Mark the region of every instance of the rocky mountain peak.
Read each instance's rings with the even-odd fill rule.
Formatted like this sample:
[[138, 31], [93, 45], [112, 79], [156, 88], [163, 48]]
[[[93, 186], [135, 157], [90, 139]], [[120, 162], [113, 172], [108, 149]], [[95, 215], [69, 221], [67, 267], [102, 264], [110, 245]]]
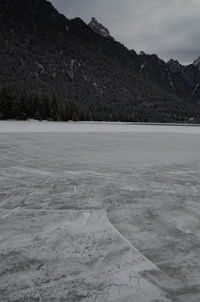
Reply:
[[146, 54], [144, 51], [140, 51], [139, 55], [141, 56], [145, 56]]
[[194, 59], [193, 65], [199, 69], [200, 71], [200, 57], [198, 57], [195, 61]]
[[176, 73], [181, 71], [182, 65], [180, 64], [178, 60], [170, 59], [167, 63], [168, 66], [170, 71], [173, 73]]
[[110, 34], [109, 30], [104, 26], [100, 23], [99, 23], [95, 17], [92, 17], [91, 20], [88, 25], [94, 32], [104, 37], [114, 40], [114, 39]]

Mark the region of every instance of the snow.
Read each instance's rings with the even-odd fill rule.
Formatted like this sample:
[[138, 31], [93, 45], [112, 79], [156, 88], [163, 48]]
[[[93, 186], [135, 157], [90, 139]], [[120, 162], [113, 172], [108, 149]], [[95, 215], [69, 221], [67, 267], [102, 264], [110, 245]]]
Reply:
[[106, 122], [53, 122], [43, 121], [39, 122], [37, 121], [31, 120], [29, 121], [0, 121], [0, 133], [23, 133], [56, 132], [62, 132], [66, 133], [75, 132], [79, 133], [82, 132], [96, 133], [101, 132], [113, 132], [117, 133], [126, 132], [139, 132], [168, 133], [181, 133], [200, 134], [200, 126], [196, 125], [185, 125], [173, 124], [175, 125], [167, 124], [148, 124], [128, 123], [124, 123], [116, 122], [118, 123]]
[[0, 291], [2, 301], [21, 301], [25, 300], [102, 302], [109, 301], [143, 302], [200, 301], [200, 205], [199, 201], [200, 183], [200, 130], [199, 126], [139, 125], [120, 123], [62, 123], [30, 121], [26, 122], [0, 121]]
[[145, 65], [146, 64], [142, 64], [140, 70], [141, 71], [144, 69]]

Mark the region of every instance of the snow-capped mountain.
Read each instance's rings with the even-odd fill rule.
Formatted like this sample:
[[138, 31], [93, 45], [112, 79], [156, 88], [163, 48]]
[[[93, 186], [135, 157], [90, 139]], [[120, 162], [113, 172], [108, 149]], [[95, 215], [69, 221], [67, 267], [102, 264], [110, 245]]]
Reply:
[[114, 39], [110, 34], [109, 30], [107, 28], [97, 21], [95, 17], [92, 17], [91, 20], [88, 25], [94, 32], [104, 37], [114, 40]]

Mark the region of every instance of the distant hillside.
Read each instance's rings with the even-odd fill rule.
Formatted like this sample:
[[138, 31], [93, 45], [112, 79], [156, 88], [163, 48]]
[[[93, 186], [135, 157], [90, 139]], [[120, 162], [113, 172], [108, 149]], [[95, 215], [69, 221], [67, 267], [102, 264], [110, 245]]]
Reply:
[[96, 120], [166, 122], [195, 122], [199, 120], [200, 106], [196, 105], [199, 101], [199, 95], [200, 71], [194, 64], [186, 67], [174, 68], [172, 62], [167, 64], [155, 55], [136, 54], [133, 50], [129, 51], [126, 47], [110, 38], [100, 35], [78, 18], [69, 20], [57, 12], [47, 0], [1, 0], [0, 7], [0, 118], [30, 118], [64, 120]]

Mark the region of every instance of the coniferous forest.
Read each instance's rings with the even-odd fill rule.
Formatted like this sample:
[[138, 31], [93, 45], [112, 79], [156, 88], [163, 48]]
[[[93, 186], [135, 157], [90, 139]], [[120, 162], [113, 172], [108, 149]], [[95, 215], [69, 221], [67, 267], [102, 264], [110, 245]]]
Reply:
[[[90, 104], [82, 104], [78, 102], [67, 100], [64, 98], [58, 97], [55, 95], [44, 95], [29, 93], [26, 90], [20, 91], [7, 88], [2, 88], [0, 92], [0, 119], [16, 119], [21, 120], [34, 119], [41, 120], [64, 121], [111, 121], [134, 122], [156, 122], [160, 123], [165, 122], [192, 122], [199, 123], [199, 116], [197, 111], [196, 117], [193, 107], [189, 103], [186, 111], [185, 106], [181, 106], [178, 104], [167, 101], [167, 99], [163, 99], [163, 104], [160, 106], [160, 97], [158, 102], [150, 102], [141, 104], [141, 103], [130, 106], [129, 104], [123, 105], [119, 103], [117, 109], [115, 104], [98, 103]], [[194, 118], [191, 119], [192, 115]]]

